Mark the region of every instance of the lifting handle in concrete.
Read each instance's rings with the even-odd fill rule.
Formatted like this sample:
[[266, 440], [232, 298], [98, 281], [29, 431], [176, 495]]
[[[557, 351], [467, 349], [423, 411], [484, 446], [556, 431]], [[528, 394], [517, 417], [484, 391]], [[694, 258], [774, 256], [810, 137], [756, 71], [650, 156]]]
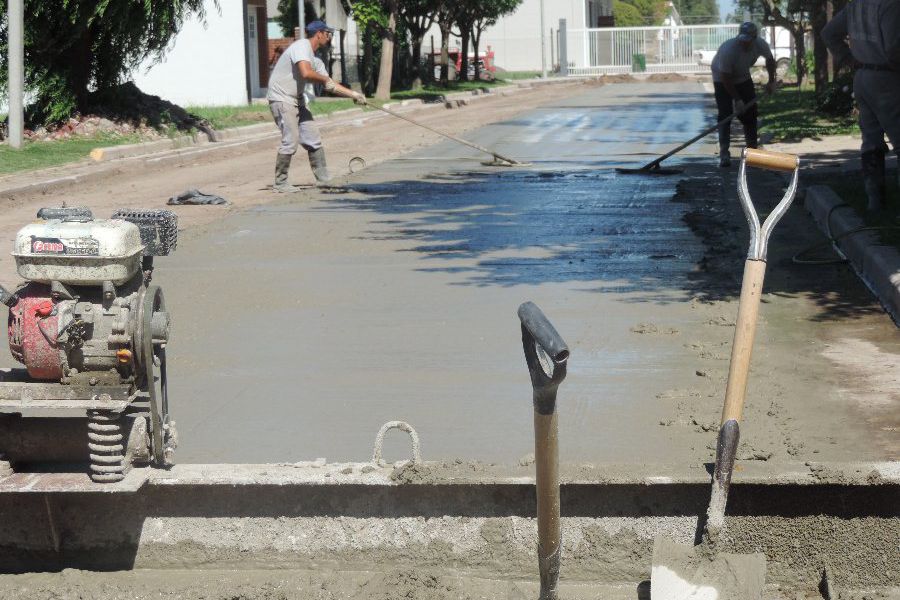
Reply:
[[568, 347], [548, 319], [534, 303], [526, 302], [519, 307], [518, 313], [521, 323], [523, 347], [532, 382], [534, 414], [536, 485], [538, 528], [538, 556], [540, 579], [540, 600], [556, 600], [558, 596], [558, 584], [560, 568], [561, 535], [560, 528], [560, 498], [558, 444], [558, 425], [556, 407], [557, 388], [566, 376], [566, 366], [569, 355]]

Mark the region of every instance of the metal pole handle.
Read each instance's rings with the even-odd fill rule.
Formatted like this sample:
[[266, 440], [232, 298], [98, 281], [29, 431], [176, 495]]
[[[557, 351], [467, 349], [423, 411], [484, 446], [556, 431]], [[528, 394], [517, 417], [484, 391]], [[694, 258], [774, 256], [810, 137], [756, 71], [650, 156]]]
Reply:
[[[747, 259], [765, 261], [767, 254], [767, 244], [772, 231], [787, 211], [796, 194], [798, 185], [800, 161], [798, 156], [787, 154], [747, 148], [743, 151], [743, 159], [741, 163], [738, 182], [738, 191], [741, 204], [750, 228], [750, 242]], [[748, 165], [766, 169], [793, 172], [791, 181], [782, 199], [761, 226], [756, 211], [749, 193], [746, 176], [746, 169]]]

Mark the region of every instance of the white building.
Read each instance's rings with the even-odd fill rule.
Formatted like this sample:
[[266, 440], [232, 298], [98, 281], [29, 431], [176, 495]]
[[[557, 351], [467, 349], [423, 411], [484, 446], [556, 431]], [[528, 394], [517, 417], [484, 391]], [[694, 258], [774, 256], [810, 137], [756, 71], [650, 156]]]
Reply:
[[[540, 71], [542, 67], [541, 48], [541, 5], [544, 13], [545, 60], [548, 68], [552, 66], [552, 58], [556, 56], [555, 41], [560, 19], [566, 19], [567, 29], [578, 29], [611, 25], [612, 0], [524, 0], [515, 13], [500, 19], [497, 24], [484, 32], [479, 49], [485, 51], [489, 45], [495, 53], [495, 64], [506, 71]], [[347, 27], [347, 51], [350, 58], [362, 53], [358, 46], [358, 35], [356, 24], [349, 20]], [[441, 41], [439, 30], [435, 25], [424, 39], [423, 56], [427, 56], [431, 50], [432, 36], [435, 48], [439, 52]], [[459, 37], [453, 36], [450, 46], [459, 47]]]
[[219, 0], [219, 9], [213, 0], [205, 0], [206, 16], [205, 23], [195, 18], [186, 21], [161, 62], [147, 61], [132, 73], [135, 84], [143, 91], [180, 105], [234, 105], [247, 103], [251, 98], [264, 96], [268, 78], [268, 38], [265, 0]]
[[[140, 89], [180, 105], [237, 105], [265, 96], [271, 55], [269, 40], [275, 29], [269, 19], [277, 9], [278, 0], [219, 0], [219, 9], [213, 0], [206, 0], [206, 22], [194, 18], [187, 20], [161, 62], [148, 61], [133, 72], [133, 80]], [[494, 50], [496, 66], [508, 71], [539, 71], [542, 67], [541, 42], [541, 9], [543, 5], [544, 39], [544, 63], [551, 69], [557, 58], [557, 35], [560, 19], [565, 19], [569, 30], [611, 25], [612, 0], [524, 0], [516, 12], [504, 18], [483, 33], [480, 50]], [[357, 26], [346, 15], [339, 0], [313, 0], [319, 13], [325, 15], [330, 25], [346, 30], [345, 47], [350, 69], [359, 53]], [[433, 35], [435, 47], [440, 48], [440, 32], [435, 26], [424, 40], [423, 56], [428, 56]], [[459, 47], [459, 39], [453, 38], [450, 45]]]

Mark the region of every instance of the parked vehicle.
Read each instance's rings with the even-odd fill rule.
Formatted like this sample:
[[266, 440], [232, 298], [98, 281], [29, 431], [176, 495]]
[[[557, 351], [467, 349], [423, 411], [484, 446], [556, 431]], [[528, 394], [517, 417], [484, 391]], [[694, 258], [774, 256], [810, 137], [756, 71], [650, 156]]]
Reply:
[[[496, 78], [495, 74], [496, 70], [494, 63], [494, 53], [489, 46], [487, 51], [479, 52], [480, 80], [485, 81], [492, 81]], [[448, 54], [448, 80], [452, 81], [458, 79], [460, 70], [462, 69], [462, 55], [459, 48], [450, 48]], [[441, 61], [441, 55], [440, 51], [436, 51], [432, 56], [434, 67], [434, 76], [435, 80], [440, 79]], [[470, 53], [468, 67], [467, 80], [475, 80], [475, 60], [474, 53]]]

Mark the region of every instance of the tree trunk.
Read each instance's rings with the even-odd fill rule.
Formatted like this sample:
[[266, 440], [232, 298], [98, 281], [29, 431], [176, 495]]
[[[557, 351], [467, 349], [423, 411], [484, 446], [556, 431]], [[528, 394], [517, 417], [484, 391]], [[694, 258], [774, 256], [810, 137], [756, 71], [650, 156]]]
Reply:
[[93, 61], [92, 46], [92, 33], [89, 28], [84, 30], [78, 42], [72, 47], [72, 51], [69, 56], [71, 61], [71, 77], [70, 81], [75, 98], [78, 112], [84, 114], [89, 111], [88, 102], [89, 88], [91, 81], [91, 66]]
[[804, 31], [802, 27], [799, 26], [791, 29], [791, 33], [794, 38], [795, 45], [797, 56], [797, 76], [798, 90], [802, 87], [802, 83], [806, 76], [808, 68], [806, 58], [806, 50], [804, 36]]
[[387, 31], [383, 34], [382, 43], [382, 49], [378, 81], [375, 97], [377, 99], [386, 100], [390, 99], [394, 60], [394, 49], [396, 29], [396, 2], [392, 2], [388, 4], [389, 11], [389, 15]]
[[411, 63], [412, 62], [411, 68], [413, 73], [413, 80], [411, 85], [412, 89], [417, 90], [422, 88], [422, 75], [421, 52], [421, 46], [423, 42], [424, 34], [422, 33], [414, 33], [412, 36]]
[[822, 38], [821, 33], [827, 22], [827, 14], [825, 8], [825, 2], [815, 10], [811, 11], [811, 22], [813, 34], [814, 70], [814, 74], [815, 89], [816, 93], [820, 93], [826, 88], [829, 81], [828, 60], [828, 50]]
[[449, 49], [449, 45], [451, 24], [442, 22], [440, 25], [441, 39], [441, 57], [440, 82], [442, 86], [447, 87], [449, 86], [448, 75]]
[[464, 81], [468, 80], [468, 69], [469, 61], [468, 54], [470, 38], [470, 31], [469, 27], [461, 25], [461, 59], [459, 77], [460, 81]]
[[363, 60], [361, 66], [362, 73], [360, 78], [361, 86], [366, 94], [370, 93], [372, 89], [374, 66], [374, 56], [371, 32], [368, 26], [363, 32]]
[[475, 60], [474, 69], [474, 81], [480, 81], [481, 70], [479, 56], [479, 52], [481, 32], [476, 28], [472, 30], [471, 36], [473, 44], [474, 60]]

